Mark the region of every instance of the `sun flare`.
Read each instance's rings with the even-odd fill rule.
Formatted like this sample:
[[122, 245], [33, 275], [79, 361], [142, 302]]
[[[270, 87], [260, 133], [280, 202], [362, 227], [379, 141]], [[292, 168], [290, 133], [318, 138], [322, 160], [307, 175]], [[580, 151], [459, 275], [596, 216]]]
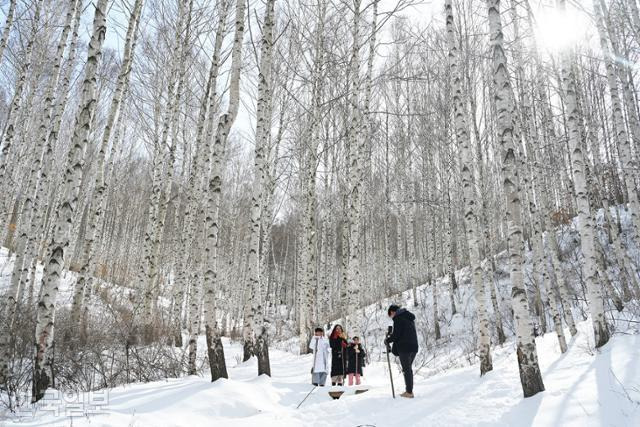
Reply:
[[535, 30], [538, 46], [542, 49], [552, 52], [559, 52], [576, 45], [585, 39], [587, 35], [588, 21], [584, 14], [574, 10], [568, 10], [563, 13], [554, 8], [541, 8], [536, 15], [536, 26]]

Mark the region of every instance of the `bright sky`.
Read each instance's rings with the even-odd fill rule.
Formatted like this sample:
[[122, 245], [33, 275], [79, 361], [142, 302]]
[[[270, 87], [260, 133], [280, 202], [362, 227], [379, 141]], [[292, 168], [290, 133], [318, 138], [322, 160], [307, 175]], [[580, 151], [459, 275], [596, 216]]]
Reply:
[[566, 13], [562, 14], [555, 8], [546, 7], [539, 10], [537, 14], [537, 29], [536, 34], [540, 47], [548, 50], [552, 52], [558, 52], [562, 50], [573, 46], [577, 43], [585, 41], [588, 43], [597, 43], [597, 40], [589, 40], [595, 29], [592, 20], [583, 12], [579, 11], [572, 7], [568, 8]]

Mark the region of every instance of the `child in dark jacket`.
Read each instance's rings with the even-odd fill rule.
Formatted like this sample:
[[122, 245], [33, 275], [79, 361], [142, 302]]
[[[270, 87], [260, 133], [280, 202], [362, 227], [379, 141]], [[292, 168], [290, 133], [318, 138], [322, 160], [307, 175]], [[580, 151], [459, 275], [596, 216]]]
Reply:
[[360, 343], [359, 337], [354, 337], [352, 342], [347, 349], [347, 363], [348, 385], [352, 387], [354, 378], [355, 376], [355, 385], [361, 385], [361, 376], [363, 376], [363, 368], [365, 365], [366, 352]]

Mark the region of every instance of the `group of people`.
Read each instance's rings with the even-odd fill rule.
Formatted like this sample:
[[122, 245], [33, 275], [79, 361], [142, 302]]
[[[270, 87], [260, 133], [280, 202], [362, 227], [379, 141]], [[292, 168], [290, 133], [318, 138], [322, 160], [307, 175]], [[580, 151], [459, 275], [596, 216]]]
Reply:
[[[346, 333], [341, 325], [334, 325], [328, 340], [324, 335], [324, 329], [320, 327], [316, 328], [308, 347], [313, 351], [312, 384], [316, 386], [324, 386], [330, 371], [332, 386], [344, 386], [345, 375], [348, 379], [348, 385], [360, 385], [364, 367], [366, 363], [366, 352], [358, 337], [348, 340]], [[418, 351], [418, 343], [415, 325], [415, 316], [407, 310], [396, 305], [391, 305], [388, 309], [387, 314], [393, 321], [392, 333], [387, 336], [384, 342], [390, 352], [398, 357], [402, 368], [406, 391], [400, 395], [407, 398], [413, 398], [413, 374], [412, 365]], [[329, 372], [329, 358], [331, 362], [331, 368]]]
[[312, 370], [312, 382], [314, 386], [324, 386], [327, 379], [329, 368], [328, 363], [330, 353], [331, 356], [331, 381], [333, 386], [343, 386], [345, 377], [348, 377], [348, 386], [356, 385], [360, 385], [363, 374], [363, 369], [366, 363], [366, 352], [360, 341], [359, 337], [354, 337], [349, 341], [342, 325], [335, 325], [328, 339], [324, 335], [324, 329], [319, 327], [315, 329], [314, 336], [311, 340], [309, 347], [314, 353], [314, 362]]

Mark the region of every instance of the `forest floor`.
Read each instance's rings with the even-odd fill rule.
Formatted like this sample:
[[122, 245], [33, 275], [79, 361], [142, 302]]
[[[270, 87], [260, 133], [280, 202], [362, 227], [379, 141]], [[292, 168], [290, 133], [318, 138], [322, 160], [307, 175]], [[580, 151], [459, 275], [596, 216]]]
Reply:
[[[365, 382], [359, 387], [370, 389], [365, 394], [355, 395], [355, 387], [348, 387], [340, 400], [334, 401], [328, 396], [329, 387], [316, 389], [300, 408], [295, 408], [311, 389], [310, 378], [311, 355], [302, 356], [276, 349], [271, 350], [272, 377], [256, 377], [256, 360], [240, 363], [241, 345], [224, 340], [230, 379], [211, 383], [207, 377], [191, 377], [119, 387], [91, 394], [60, 396], [52, 395], [36, 410], [30, 406], [0, 422], [4, 426], [276, 426], [564, 426], [640, 426], [640, 335], [618, 332], [607, 345], [597, 351], [593, 350], [588, 322], [581, 322], [579, 334], [570, 341], [566, 355], [559, 354], [556, 337], [552, 332], [536, 340], [546, 391], [528, 399], [522, 397], [515, 353], [511, 342], [494, 350], [494, 370], [483, 377], [479, 377], [477, 365], [448, 370], [428, 377], [416, 374], [415, 399], [392, 398], [386, 363], [375, 362], [365, 368]], [[392, 368], [397, 393], [402, 391], [403, 380], [395, 364]]]
[[[27, 404], [13, 413], [0, 413], [0, 426], [112, 426], [117, 427], [226, 426], [349, 426], [401, 427], [422, 426], [561, 426], [640, 427], [640, 321], [638, 304], [631, 302], [621, 314], [607, 303], [607, 319], [616, 329], [611, 341], [601, 349], [594, 350], [590, 320], [578, 323], [579, 334], [572, 338], [565, 329], [570, 350], [564, 355], [560, 354], [555, 331], [537, 338], [537, 349], [546, 391], [530, 398], [523, 399], [514, 346], [514, 331], [508, 302], [511, 292], [505, 252], [495, 257], [498, 270], [496, 286], [508, 341], [502, 346], [492, 346], [494, 370], [481, 378], [474, 350], [476, 332], [475, 295], [467, 267], [456, 272], [459, 288], [455, 295], [457, 313], [453, 313], [449, 298], [450, 283], [447, 277], [439, 278], [436, 283], [442, 339], [433, 340], [433, 287], [424, 284], [416, 289], [417, 302], [410, 289], [366, 307], [359, 314], [360, 334], [372, 363], [365, 368], [363, 387], [370, 391], [355, 396], [355, 387], [348, 387], [340, 400], [334, 401], [328, 396], [329, 387], [315, 390], [300, 408], [295, 409], [312, 388], [310, 381], [311, 355], [297, 356], [299, 344], [291, 325], [281, 324], [270, 332], [272, 342], [270, 350], [272, 377], [256, 377], [256, 360], [241, 363], [242, 344], [223, 339], [230, 379], [210, 383], [206, 368], [198, 370], [203, 375], [122, 386], [90, 393], [60, 395], [53, 390], [35, 407]], [[416, 359], [415, 399], [392, 398], [383, 340], [389, 321], [385, 308], [392, 302], [407, 307], [415, 314], [421, 351]], [[578, 247], [573, 227], [558, 232], [558, 238], [565, 254], [563, 269], [570, 283], [579, 283]], [[66, 274], [57, 301], [60, 306], [69, 306], [72, 296], [74, 274]], [[12, 263], [6, 261], [6, 249], [0, 250], [0, 291], [8, 285]], [[397, 395], [404, 390], [398, 362], [392, 358], [392, 369]], [[204, 336], [198, 342], [198, 365], [206, 365]], [[574, 309], [575, 319], [586, 319], [588, 312], [578, 304]], [[636, 263], [640, 262], [640, 249], [631, 251]], [[617, 283], [616, 270], [610, 269], [611, 278]], [[577, 299], [585, 297], [575, 285]], [[623, 226], [629, 222], [623, 215]]]

